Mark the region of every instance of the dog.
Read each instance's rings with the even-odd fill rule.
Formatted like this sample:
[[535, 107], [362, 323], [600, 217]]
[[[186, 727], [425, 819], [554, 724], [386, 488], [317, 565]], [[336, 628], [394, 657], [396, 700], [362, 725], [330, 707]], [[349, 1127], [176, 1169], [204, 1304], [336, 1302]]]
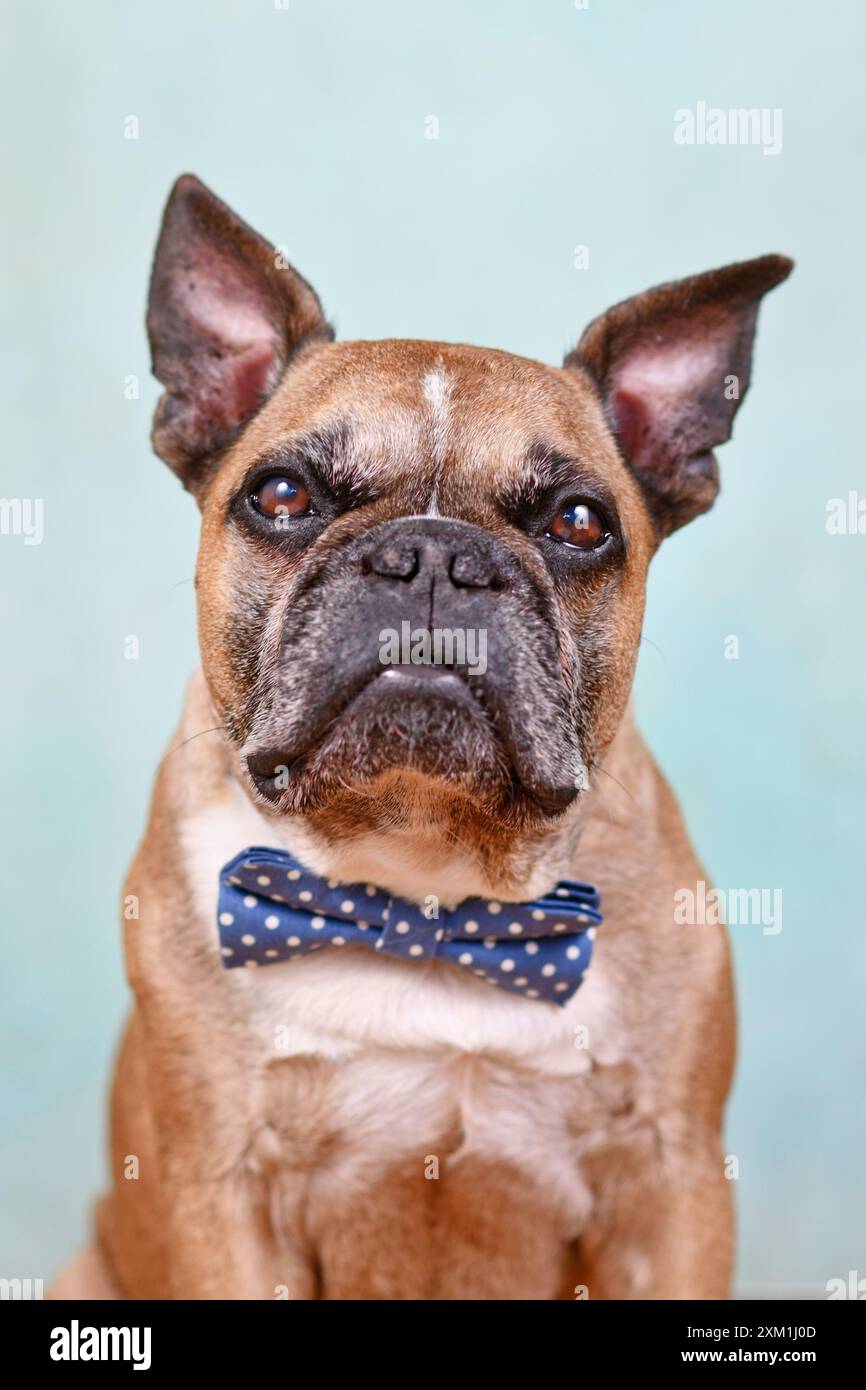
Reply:
[[[56, 1281], [54, 1297], [156, 1299], [723, 1299], [730, 1292], [733, 1211], [720, 1138], [736, 1039], [725, 927], [685, 928], [674, 921], [675, 892], [704, 878], [673, 795], [636, 730], [629, 707], [650, 560], [663, 538], [710, 507], [720, 487], [715, 457], [747, 388], [759, 300], [791, 272], [791, 261], [774, 254], [656, 287], [601, 314], [558, 369], [500, 351], [423, 341], [337, 342], [312, 287], [193, 175], [180, 177], [166, 205], [150, 285], [148, 328], [160, 397], [152, 443], [202, 509], [196, 584], [202, 668], [191, 680], [177, 736], [158, 771], [148, 827], [124, 888], [125, 956], [135, 1005], [118, 1058], [111, 1111], [111, 1189], [98, 1205], [93, 1244]], [[260, 905], [225, 865], [257, 870], [250, 846], [322, 892], [353, 933], [287, 959], [288, 943], [236, 970], [221, 936], [218, 889]], [[352, 892], [412, 912], [419, 956], [367, 949]], [[404, 633], [485, 633], [484, 661], [463, 656], [382, 659], [383, 634]], [[582, 909], [561, 940], [508, 941], [518, 907], [574, 892]], [[556, 980], [554, 964], [529, 977], [530, 950], [579, 952], [594, 934], [594, 958], [581, 980]], [[502, 923], [487, 943], [468, 943], [476, 903]], [[464, 923], [460, 940], [437, 923]]]

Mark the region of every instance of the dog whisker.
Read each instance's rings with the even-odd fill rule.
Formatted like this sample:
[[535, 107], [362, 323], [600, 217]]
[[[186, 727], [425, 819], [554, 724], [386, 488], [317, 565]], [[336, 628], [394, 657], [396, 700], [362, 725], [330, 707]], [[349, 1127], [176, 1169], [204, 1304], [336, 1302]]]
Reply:
[[589, 768], [593, 771], [598, 771], [615, 783], [629, 798], [635, 804], [637, 804], [636, 798], [629, 790], [619, 779], [609, 772], [600, 764], [592, 761]]
[[200, 731], [190, 736], [174, 748], [167, 752], [163, 761], [185, 747], [194, 740], [206, 734], [216, 732], [226, 732], [225, 725], [217, 725]]

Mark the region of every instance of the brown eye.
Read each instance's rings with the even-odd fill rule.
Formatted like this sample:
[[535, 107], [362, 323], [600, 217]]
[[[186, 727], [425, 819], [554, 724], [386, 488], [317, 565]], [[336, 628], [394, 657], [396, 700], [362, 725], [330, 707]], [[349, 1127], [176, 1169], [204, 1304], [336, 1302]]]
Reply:
[[596, 549], [607, 537], [609, 532], [602, 518], [594, 509], [583, 503], [572, 503], [560, 510], [553, 519], [548, 529], [548, 534], [558, 540], [575, 547], [586, 550]]
[[309, 511], [311, 503], [310, 494], [302, 484], [286, 476], [276, 475], [264, 479], [257, 485], [252, 496], [252, 503], [263, 516], [276, 519], [301, 516]]

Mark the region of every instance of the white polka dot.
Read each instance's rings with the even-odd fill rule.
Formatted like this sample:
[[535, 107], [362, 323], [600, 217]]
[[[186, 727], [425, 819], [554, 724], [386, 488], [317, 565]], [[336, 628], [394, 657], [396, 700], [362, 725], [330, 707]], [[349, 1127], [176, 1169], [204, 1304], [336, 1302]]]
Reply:
[[251, 908], [257, 906], [258, 899], [254, 896], [248, 895], [243, 898], [244, 907]]
[[332, 878], [326, 879], [327, 885], [331, 890], [336, 889], [339, 885], [338, 881]]
[[537, 921], [541, 921], [545, 920], [546, 915], [544, 911], [538, 909], [534, 909], [532, 913], [533, 919]]
[[270, 930], [276, 929], [280, 923], [280, 918], [272, 913], [265, 918], [265, 927]]
[[508, 929], [510, 934], [519, 935], [523, 933], [523, 927], [521, 923], [517, 922], [512, 922]]
[[235, 886], [240, 886], [241, 880], [235, 876], [230, 876], [228, 880], [229, 883]]
[[232, 913], [226, 912], [220, 913], [219, 921], [222, 926], [231, 926], [234, 922], [234, 917]]
[[312, 893], [308, 890], [304, 890], [299, 893], [299, 899], [306, 902], [312, 900]]
[[545, 964], [542, 968], [542, 975], [546, 977], [552, 977], [556, 972], [556, 966], [552, 964]]
[[222, 955], [225, 957], [229, 957], [233, 956], [234, 952], [233, 948], [227, 947], [222, 947]]
[[555, 985], [555, 990], [558, 992], [562, 992], [566, 991], [569, 987], [568, 982], [560, 982]]
[[596, 929], [594, 926], [588, 929], [587, 935], [589, 940], [594, 941], [596, 938]]
[[244, 934], [241, 939], [242, 943], [245, 945], [250, 946], [255, 944], [255, 936], [251, 934]]
[[476, 969], [473, 973], [477, 976], [484, 977], [486, 973], [483, 969]]
[[568, 897], [569, 893], [569, 890], [565, 888], [557, 888], [555, 891], [556, 895], [560, 897]]
[[554, 925], [554, 931], [558, 933], [567, 931], [568, 927], [566, 923], [559, 922]]
[[492, 949], [497, 944], [496, 937], [484, 937], [484, 946], [488, 949]]
[[500, 969], [504, 972], [512, 972], [515, 968], [515, 962], [511, 959], [504, 959], [500, 965]]
[[315, 930], [321, 930], [325, 925], [325, 919], [320, 916], [315, 916], [311, 918], [311, 927]]
[[413, 944], [409, 949], [409, 954], [413, 956], [419, 956], [424, 954], [423, 947], [417, 944]]
[[365, 931], [369, 929], [369, 923], [365, 921], [359, 921], [355, 924], [360, 931]]
[[584, 914], [579, 914], [577, 920], [581, 923], [587, 923], [593, 920]]
[[534, 989], [530, 989], [526, 992], [528, 997], [535, 998], [539, 998], [539, 992]]
[[522, 976], [520, 977], [515, 977], [514, 984], [521, 987], [525, 987], [528, 983], [527, 977]]
[[271, 882], [271, 878], [265, 875], [261, 875], [257, 877], [257, 883], [261, 886], [269, 886]]
[[275, 958], [279, 956], [279, 952], [273, 949], [269, 949], [265, 951], [265, 956], [269, 958]]
[[488, 912], [495, 915], [501, 912], [502, 908], [501, 904], [497, 901], [494, 900], [487, 903], [487, 908]]
[[341, 909], [343, 912], [350, 913], [354, 910], [355, 905], [353, 900], [347, 899], [341, 903]]
[[409, 923], [404, 920], [397, 923], [395, 928], [396, 932], [402, 935], [408, 933], [410, 929]]
[[538, 953], [539, 949], [538, 943], [534, 941], [525, 942], [525, 950], [527, 954], [534, 955]]
[[287, 945], [291, 947], [298, 947], [301, 943], [300, 938], [295, 935], [291, 935], [287, 940]]
[[487, 984], [493, 986], [498, 986], [498, 981], [492, 978], [488, 978], [486, 981]]
[[371, 897], [376, 895], [377, 890], [375, 886], [371, 884], [367, 884], [365, 888], [366, 894]]
[[444, 929], [440, 928], [434, 932], [434, 938], [437, 942], [441, 942], [444, 937]]
[[478, 923], [473, 920], [469, 920], [464, 925], [464, 929], [466, 933], [471, 934], [477, 933], [479, 929]]
[[470, 952], [463, 952], [458, 958], [460, 964], [466, 966], [470, 965], [474, 959]]
[[341, 946], [345, 944], [345, 939], [341, 936], [337, 935], [332, 938], [332, 944], [335, 946]]
[[567, 948], [566, 953], [567, 958], [573, 960], [578, 959], [580, 954], [579, 947], [572, 945]]
[[275, 893], [270, 895], [272, 900], [278, 903], [282, 903], [286, 900], [280, 895]]
[[286, 876], [291, 881], [297, 881], [300, 877], [300, 871], [296, 869], [288, 870]]
[[248, 960], [244, 962], [245, 967], [250, 968], [254, 968], [258, 966], [258, 962], [254, 960]]

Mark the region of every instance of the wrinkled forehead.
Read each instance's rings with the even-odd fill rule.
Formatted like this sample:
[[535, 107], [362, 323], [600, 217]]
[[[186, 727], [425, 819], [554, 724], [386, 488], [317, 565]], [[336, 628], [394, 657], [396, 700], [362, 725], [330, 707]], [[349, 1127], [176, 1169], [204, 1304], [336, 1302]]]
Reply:
[[565, 471], [571, 466], [588, 480], [615, 485], [615, 477], [625, 473], [591, 385], [579, 375], [493, 350], [444, 344], [394, 341], [329, 344], [315, 349], [293, 366], [269, 402], [245, 433], [233, 473], [266, 459], [281, 467], [299, 453], [319, 469], [327, 483], [384, 494], [399, 493], [404, 504], [425, 511], [431, 502], [466, 510], [546, 467]]

